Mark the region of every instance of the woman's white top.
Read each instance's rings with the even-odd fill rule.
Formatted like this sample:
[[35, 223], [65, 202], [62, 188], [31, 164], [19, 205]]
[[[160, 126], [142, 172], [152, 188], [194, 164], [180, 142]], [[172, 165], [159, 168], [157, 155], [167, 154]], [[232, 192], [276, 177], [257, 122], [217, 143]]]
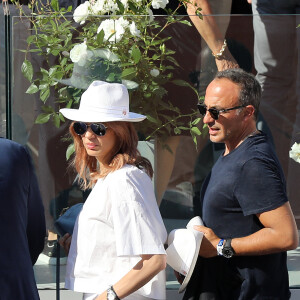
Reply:
[[[74, 291], [99, 294], [118, 281], [136, 265], [141, 259], [140, 255], [149, 254], [165, 254], [164, 245], [167, 235], [157, 204], [151, 179], [145, 172], [131, 165], [125, 165], [124, 167], [111, 173], [104, 178], [98, 180], [83, 206], [75, 225], [67, 263], [65, 287]], [[144, 286], [134, 293], [156, 299], [165, 299], [165, 272], [161, 271]]]

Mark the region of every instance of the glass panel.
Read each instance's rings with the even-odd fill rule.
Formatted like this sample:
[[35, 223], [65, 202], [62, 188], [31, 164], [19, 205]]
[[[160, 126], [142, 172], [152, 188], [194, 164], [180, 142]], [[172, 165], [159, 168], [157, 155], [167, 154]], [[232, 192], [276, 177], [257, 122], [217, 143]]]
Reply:
[[[298, 182], [300, 177], [300, 165], [289, 158], [289, 149], [295, 141], [299, 142], [299, 111], [299, 99], [296, 95], [297, 62], [296, 25], [300, 22], [295, 19], [300, 16], [264, 16], [260, 22], [254, 22], [259, 16], [228, 16], [214, 16], [226, 36], [229, 49], [241, 67], [255, 74], [259, 67], [262, 75], [258, 77], [265, 86], [261, 106], [261, 115], [257, 125], [259, 129], [271, 131], [277, 151], [287, 179], [288, 194], [299, 228], [300, 220], [300, 211]], [[87, 197], [72, 186], [76, 175], [71, 172], [65, 158], [68, 142], [63, 139], [67, 135], [69, 122], [64, 123], [58, 130], [51, 121], [42, 125], [34, 123], [38, 115], [43, 112], [43, 103], [40, 99], [40, 93], [26, 94], [30, 84], [20, 71], [25, 58], [32, 63], [35, 77], [40, 67], [47, 69], [57, 63], [56, 58], [49, 56], [49, 61], [34, 52], [25, 54], [19, 50], [27, 49], [26, 39], [31, 36], [31, 25], [26, 18], [13, 17], [13, 88], [12, 135], [14, 140], [27, 145], [31, 151], [34, 160], [45, 207], [48, 230], [54, 231], [53, 222], [63, 207]], [[204, 179], [224, 148], [221, 144], [212, 144], [205, 133], [197, 138], [197, 148], [186, 130], [176, 135], [172, 129], [162, 144], [158, 143], [157, 137], [153, 138], [149, 149], [143, 148], [155, 166], [155, 187], [160, 210], [169, 233], [173, 228], [184, 228], [188, 222], [195, 214], [199, 214], [199, 194]], [[205, 94], [205, 89], [216, 73], [217, 68], [211, 52], [194, 27], [177, 22], [163, 31], [163, 37], [172, 37], [166, 43], [167, 47], [175, 52], [174, 56], [179, 66], [174, 72], [174, 78], [184, 80], [198, 90], [201, 97]], [[196, 109], [197, 97], [191, 88], [166, 83], [166, 99], [179, 108], [182, 114], [190, 114]], [[39, 289], [55, 288], [55, 268], [47, 264], [41, 258], [35, 268]], [[299, 249], [288, 252], [288, 264], [291, 288], [300, 287], [300, 262]], [[280, 18], [280, 27], [276, 28], [270, 27], [268, 35], [260, 38], [267, 40], [268, 44], [262, 43], [254, 44], [253, 22], [259, 27], [261, 21], [265, 25], [272, 23]], [[286, 57], [282, 66], [272, 61], [259, 64], [254, 65], [254, 57], [262, 52], [267, 60], [267, 50], [275, 55], [275, 51], [279, 51], [279, 57]], [[4, 81], [3, 67], [0, 71], [0, 97], [1, 121], [6, 119], [3, 115], [5, 103], [3, 99]], [[168, 266], [167, 273], [167, 289], [178, 289], [178, 285], [172, 270]], [[59, 107], [56, 93], [52, 87], [46, 104], [56, 109]], [[185, 127], [191, 119], [187, 117], [179, 119]], [[61, 282], [63, 282], [65, 264], [61, 265]], [[166, 17], [157, 15], [157, 20], [162, 23], [166, 21]], [[0, 61], [2, 66], [3, 56], [3, 43], [1, 43]], [[287, 48], [296, 50], [290, 54], [284, 53]], [[173, 111], [166, 111], [168, 118], [173, 115]], [[68, 76], [62, 78], [69, 78], [74, 75], [70, 71]], [[196, 126], [202, 131], [202, 122]], [[149, 133], [140, 131], [144, 137]], [[99, 17], [99, 24], [104, 19]], [[135, 101], [132, 97], [132, 107]], [[188, 20], [187, 16], [182, 20]], [[2, 41], [2, 29], [0, 37]]]
[[5, 39], [5, 18], [1, 7], [0, 14], [0, 42], [1, 40], [0, 47], [0, 137], [5, 137], [6, 135], [6, 96], [5, 90], [6, 92], [6, 85], [5, 87], [6, 82], [5, 77], [6, 76], [5, 71], [5, 52], [6, 48]]

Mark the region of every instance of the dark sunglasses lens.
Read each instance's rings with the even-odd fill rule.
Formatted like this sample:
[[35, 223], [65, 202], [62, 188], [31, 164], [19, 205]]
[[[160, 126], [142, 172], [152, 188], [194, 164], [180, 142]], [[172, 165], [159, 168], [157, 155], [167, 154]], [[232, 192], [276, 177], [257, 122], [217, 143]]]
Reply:
[[198, 109], [200, 113], [200, 114], [204, 116], [205, 115], [207, 110], [205, 106], [203, 105], [198, 105]]
[[87, 127], [85, 123], [81, 122], [75, 122], [73, 125], [74, 130], [76, 134], [80, 135], [84, 134], [87, 130]]
[[91, 128], [94, 133], [99, 136], [104, 136], [106, 132], [106, 127], [102, 124], [94, 124], [94, 123], [90, 125]]
[[219, 116], [219, 111], [215, 109], [210, 109], [209, 111], [213, 119], [217, 120]]

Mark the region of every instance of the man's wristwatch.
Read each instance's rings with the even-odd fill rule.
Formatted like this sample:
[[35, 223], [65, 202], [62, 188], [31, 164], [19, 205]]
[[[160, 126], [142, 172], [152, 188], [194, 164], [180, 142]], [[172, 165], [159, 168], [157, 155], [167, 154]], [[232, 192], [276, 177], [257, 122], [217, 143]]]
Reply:
[[226, 239], [224, 245], [223, 244], [222, 255], [226, 258], [231, 258], [234, 254], [235, 256], [235, 252], [231, 245], [231, 243], [232, 239]]
[[107, 291], [107, 300], [120, 300], [113, 288], [113, 286], [110, 286]]

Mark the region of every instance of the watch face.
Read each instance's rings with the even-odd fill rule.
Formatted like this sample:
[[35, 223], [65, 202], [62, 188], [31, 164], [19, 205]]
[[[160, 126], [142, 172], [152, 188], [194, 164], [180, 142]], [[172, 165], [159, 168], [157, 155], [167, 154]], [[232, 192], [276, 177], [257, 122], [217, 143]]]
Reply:
[[223, 248], [223, 249], [222, 253], [225, 258], [230, 258], [232, 257], [234, 253], [232, 249], [233, 248]]
[[116, 300], [116, 299], [115, 295], [113, 291], [109, 289], [107, 292], [107, 300]]

